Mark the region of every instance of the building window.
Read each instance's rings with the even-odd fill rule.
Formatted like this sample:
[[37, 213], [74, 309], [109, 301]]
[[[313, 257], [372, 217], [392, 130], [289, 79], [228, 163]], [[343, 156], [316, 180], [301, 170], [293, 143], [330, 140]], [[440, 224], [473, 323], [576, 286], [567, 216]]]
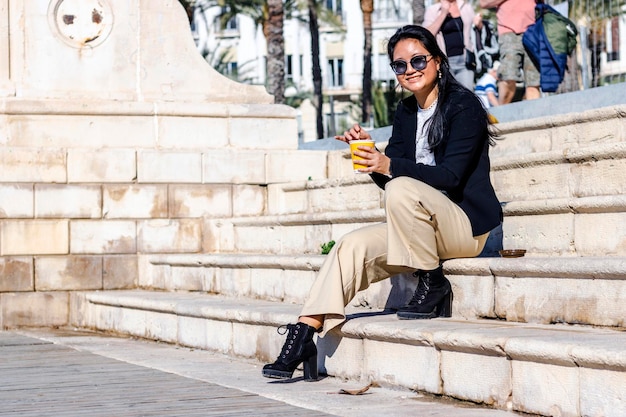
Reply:
[[229, 7], [222, 7], [220, 13], [215, 18], [215, 27], [219, 27], [221, 31], [229, 31], [238, 29], [237, 20], [237, 16], [232, 16], [229, 20], [224, 23], [222, 20], [222, 16], [230, 14], [230, 10]]
[[372, 80], [387, 80], [393, 78], [394, 74], [392, 70], [389, 65], [389, 59], [387, 54], [374, 54], [372, 57]]
[[328, 60], [328, 87], [339, 87], [343, 86], [343, 58], [333, 58]]
[[374, 9], [374, 15], [375, 21], [379, 22], [392, 21], [400, 21], [401, 7], [399, 0], [377, 0]]
[[293, 55], [286, 55], [285, 58], [286, 59], [285, 64], [285, 76], [286, 80], [291, 81], [293, 81]]
[[238, 29], [237, 20], [236, 16], [234, 16], [226, 22], [225, 26], [225, 30], [236, 30]]
[[619, 40], [620, 42], [619, 29], [619, 17], [617, 16], [611, 19], [608, 23], [609, 27], [608, 33], [607, 52], [607, 61], [619, 61], [620, 57], [619, 51], [620, 47]]
[[326, 0], [326, 8], [331, 11], [337, 16], [341, 16], [342, 12], [342, 0]]
[[236, 80], [238, 76], [238, 67], [237, 62], [229, 62], [224, 65], [224, 73], [231, 78]]

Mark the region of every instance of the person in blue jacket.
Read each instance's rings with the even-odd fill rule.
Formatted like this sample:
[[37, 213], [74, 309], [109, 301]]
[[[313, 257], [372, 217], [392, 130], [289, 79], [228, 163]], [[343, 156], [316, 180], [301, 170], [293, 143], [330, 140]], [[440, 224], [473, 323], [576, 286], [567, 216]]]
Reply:
[[528, 27], [522, 38], [522, 42], [534, 64], [540, 70], [540, 87], [543, 92], [556, 92], [564, 77], [567, 66], [568, 58], [576, 46], [578, 32], [574, 23], [547, 4], [539, 3], [535, 7], [537, 19], [534, 24]]
[[[427, 319], [451, 316], [452, 291], [451, 284], [443, 274], [442, 261], [446, 259], [478, 256], [484, 247], [490, 231], [498, 226], [502, 219], [501, 207], [490, 181], [489, 149], [496, 136], [492, 131], [487, 112], [473, 92], [461, 85], [451, 74], [447, 58], [430, 32], [422, 26], [409, 25], [398, 29], [388, 42], [388, 55], [399, 85], [410, 94], [398, 104], [389, 141], [384, 153], [365, 147], [354, 153], [366, 167], [359, 171], [372, 175], [372, 179], [385, 190], [386, 221], [350, 232], [334, 245], [321, 268], [296, 323], [282, 326], [288, 336], [276, 361], [263, 367], [262, 376], [273, 378], [290, 378], [298, 365], [303, 363], [305, 380], [317, 379], [317, 350], [313, 338], [315, 333], [325, 334], [346, 320], [345, 307], [357, 293], [373, 283], [400, 273], [412, 272], [419, 278], [417, 288], [408, 303], [397, 311], [397, 319]], [[357, 124], [336, 138], [346, 143], [358, 139], [370, 139], [370, 134]]]

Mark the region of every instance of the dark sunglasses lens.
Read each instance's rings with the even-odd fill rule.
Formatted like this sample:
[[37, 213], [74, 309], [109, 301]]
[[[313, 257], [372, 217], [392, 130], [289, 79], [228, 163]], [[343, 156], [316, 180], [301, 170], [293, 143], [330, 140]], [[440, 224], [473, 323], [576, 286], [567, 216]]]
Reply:
[[407, 68], [407, 63], [403, 61], [395, 61], [391, 63], [391, 67], [394, 72], [398, 75], [404, 74], [406, 72]]
[[[419, 55], [414, 57], [410, 61], [411, 66], [416, 70], [420, 71], [426, 68], [427, 64], [427, 56], [423, 55]], [[406, 73], [407, 69], [407, 63], [403, 61], [395, 61], [390, 64], [392, 69], [397, 75], [401, 75]]]
[[410, 62], [412, 67], [416, 70], [420, 71], [427, 67], [427, 57], [423, 55], [419, 55], [412, 58]]

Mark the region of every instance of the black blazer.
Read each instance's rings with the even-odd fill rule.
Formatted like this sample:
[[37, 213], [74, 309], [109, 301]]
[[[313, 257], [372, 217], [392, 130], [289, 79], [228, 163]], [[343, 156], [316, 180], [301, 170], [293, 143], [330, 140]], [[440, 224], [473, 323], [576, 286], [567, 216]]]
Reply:
[[[417, 99], [411, 96], [401, 101], [396, 110], [391, 137], [384, 152], [391, 160], [391, 169], [393, 177], [406, 176], [414, 178], [442, 191], [466, 213], [471, 223], [474, 237], [490, 231], [502, 222], [502, 209], [490, 180], [489, 142], [487, 134], [486, 117], [485, 111], [480, 102], [472, 92], [464, 90], [453, 90], [439, 105], [444, 113], [446, 122], [444, 139], [434, 150], [436, 166], [429, 166], [415, 162], [417, 119]], [[372, 178], [382, 189], [391, 178], [378, 173], [372, 173]]]

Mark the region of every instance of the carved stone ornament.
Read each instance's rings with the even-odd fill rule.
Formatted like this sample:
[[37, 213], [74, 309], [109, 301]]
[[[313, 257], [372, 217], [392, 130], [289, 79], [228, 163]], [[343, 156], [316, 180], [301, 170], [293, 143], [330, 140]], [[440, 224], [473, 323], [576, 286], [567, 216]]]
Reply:
[[50, 24], [51, 30], [67, 44], [76, 48], [93, 47], [98, 45], [105, 41], [112, 29], [113, 25], [113, 15], [112, 10], [107, 0], [54, 0], [50, 2], [48, 10], [48, 19]]

